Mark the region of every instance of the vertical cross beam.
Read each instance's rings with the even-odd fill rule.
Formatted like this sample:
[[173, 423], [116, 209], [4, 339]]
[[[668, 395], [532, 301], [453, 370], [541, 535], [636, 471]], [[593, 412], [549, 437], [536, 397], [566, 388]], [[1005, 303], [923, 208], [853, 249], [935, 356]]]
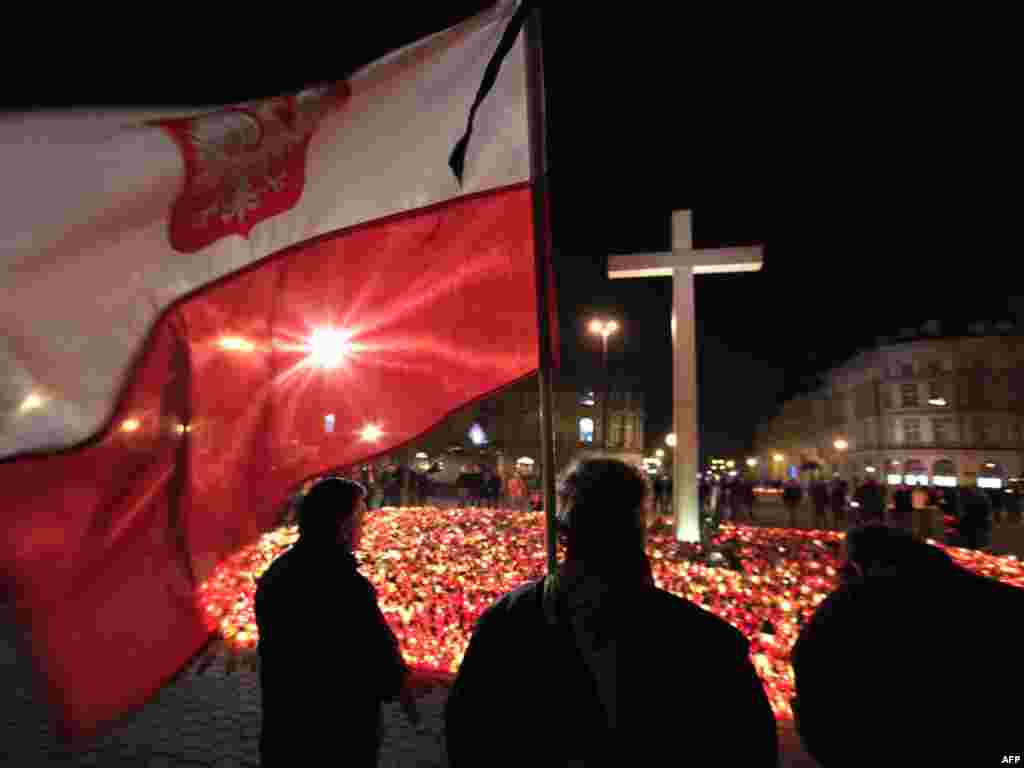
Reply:
[[676, 536], [679, 541], [694, 542], [700, 541], [700, 512], [696, 478], [699, 458], [697, 399], [697, 365], [694, 290], [694, 275], [759, 271], [762, 265], [763, 249], [759, 246], [718, 249], [694, 249], [692, 245], [692, 223], [690, 211], [675, 211], [672, 215], [672, 252], [609, 256], [608, 272], [611, 279], [622, 279], [646, 277], [671, 277], [673, 281], [673, 302], [671, 322], [673, 346], [673, 427], [676, 438], [673, 460], [673, 488]]

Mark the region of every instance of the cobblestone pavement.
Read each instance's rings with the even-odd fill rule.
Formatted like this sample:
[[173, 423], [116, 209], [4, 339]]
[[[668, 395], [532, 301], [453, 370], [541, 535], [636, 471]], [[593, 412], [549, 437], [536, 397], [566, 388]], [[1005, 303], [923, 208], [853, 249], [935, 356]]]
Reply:
[[[249, 671], [227, 674], [221, 662], [217, 662], [202, 675], [188, 673], [159, 693], [145, 708], [123, 719], [93, 745], [75, 752], [59, 745], [45, 711], [34, 694], [32, 675], [19, 645], [16, 627], [5, 617], [0, 622], [0, 663], [4, 684], [0, 692], [0, 766], [31, 768], [38, 766], [64, 766], [68, 768], [257, 768], [260, 721], [260, 692], [256, 674]], [[437, 686], [419, 700], [423, 721], [421, 729], [414, 729], [395, 705], [385, 705], [384, 732], [380, 768], [428, 768], [448, 765], [442, 742], [445, 689]], [[790, 723], [780, 727], [783, 768], [815, 768], [816, 763], [804, 753]], [[296, 756], [295, 767], [323, 764], [319, 758]]]
[[[6, 616], [0, 624], [0, 666], [4, 682], [0, 696], [0, 765], [22, 768], [51, 765], [100, 768], [257, 768], [260, 724], [260, 691], [256, 674], [249, 671], [227, 675], [222, 662], [217, 662], [202, 675], [187, 674], [160, 692], [147, 706], [115, 725], [110, 732], [82, 751], [72, 751], [59, 745], [46, 712], [35, 695], [33, 678], [20, 645], [17, 630]], [[436, 687], [425, 694], [419, 703], [424, 725], [418, 733], [394, 705], [385, 705], [384, 736], [380, 764], [382, 768], [446, 766], [441, 740], [444, 690]], [[311, 756], [308, 762], [297, 755], [296, 767], [322, 764]]]

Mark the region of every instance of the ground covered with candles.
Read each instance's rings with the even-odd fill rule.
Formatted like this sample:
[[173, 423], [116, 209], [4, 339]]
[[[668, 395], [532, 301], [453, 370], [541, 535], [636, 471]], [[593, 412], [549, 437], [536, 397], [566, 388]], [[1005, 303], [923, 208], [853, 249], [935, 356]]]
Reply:
[[[423, 670], [448, 675], [457, 671], [477, 617], [496, 599], [525, 582], [543, 576], [545, 569], [544, 521], [542, 514], [487, 509], [386, 508], [369, 516], [359, 557], [363, 573], [376, 585], [382, 609], [397, 634], [408, 663]], [[736, 626], [751, 642], [751, 656], [778, 719], [792, 717], [793, 675], [788, 656], [801, 626], [837, 584], [841, 532], [723, 525], [710, 552], [677, 543], [664, 519], [648, 536], [648, 550], [657, 586], [690, 600]], [[212, 630], [218, 630], [233, 663], [252, 663], [258, 637], [253, 612], [255, 581], [273, 560], [298, 539], [296, 527], [284, 527], [267, 534], [220, 565], [199, 590], [199, 607]], [[992, 556], [937, 544], [967, 569], [1024, 588], [1024, 567], [1016, 558]]]

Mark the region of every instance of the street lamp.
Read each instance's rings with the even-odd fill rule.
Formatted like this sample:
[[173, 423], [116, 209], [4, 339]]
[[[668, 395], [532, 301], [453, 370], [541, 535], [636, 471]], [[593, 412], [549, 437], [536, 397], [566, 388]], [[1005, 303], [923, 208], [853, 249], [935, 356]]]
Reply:
[[381, 429], [378, 425], [370, 423], [366, 425], [361, 432], [362, 439], [367, 442], [376, 442], [381, 436], [383, 434]]
[[658, 448], [655, 453], [656, 457], [661, 458], [665, 456], [665, 450]]
[[746, 464], [750, 469], [754, 469], [758, 464], [758, 459], [751, 457], [746, 460]]
[[676, 447], [677, 443], [676, 433], [671, 433], [666, 436], [665, 441], [668, 447], [672, 448]]
[[608, 448], [608, 402], [610, 391], [610, 386], [608, 366], [608, 338], [618, 330], [618, 325], [614, 320], [604, 321], [594, 318], [589, 325], [589, 329], [592, 334], [600, 335], [602, 339], [602, 363], [605, 382], [605, 390], [602, 405], [602, 441], [605, 452]]

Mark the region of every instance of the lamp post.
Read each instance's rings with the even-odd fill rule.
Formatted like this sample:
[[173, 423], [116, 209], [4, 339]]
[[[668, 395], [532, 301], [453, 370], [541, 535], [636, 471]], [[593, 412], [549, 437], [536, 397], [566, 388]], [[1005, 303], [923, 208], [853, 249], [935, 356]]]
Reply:
[[602, 365], [604, 377], [605, 389], [602, 401], [602, 446], [604, 451], [608, 451], [608, 401], [610, 394], [610, 382], [608, 366], [608, 338], [618, 330], [618, 325], [614, 320], [604, 321], [593, 319], [589, 325], [590, 332], [601, 336], [602, 342]]

